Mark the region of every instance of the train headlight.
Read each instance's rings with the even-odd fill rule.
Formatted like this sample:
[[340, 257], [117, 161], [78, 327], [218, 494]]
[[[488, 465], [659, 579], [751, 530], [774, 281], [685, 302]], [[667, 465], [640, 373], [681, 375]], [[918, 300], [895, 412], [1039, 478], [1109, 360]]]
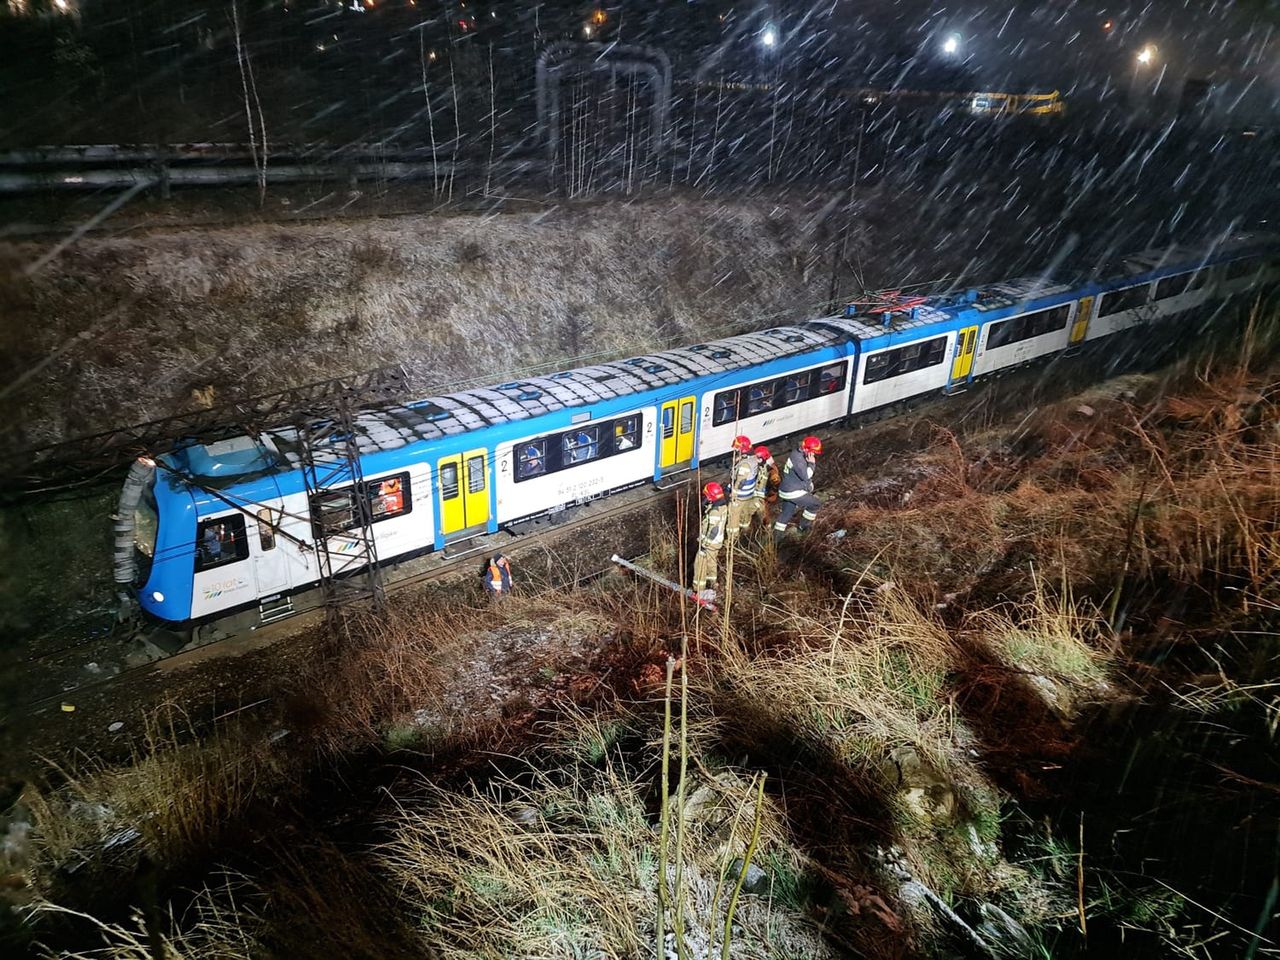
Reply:
[[163, 593], [159, 591], [153, 591], [152, 596], [153, 600], [158, 603], [162, 603], [165, 598]]

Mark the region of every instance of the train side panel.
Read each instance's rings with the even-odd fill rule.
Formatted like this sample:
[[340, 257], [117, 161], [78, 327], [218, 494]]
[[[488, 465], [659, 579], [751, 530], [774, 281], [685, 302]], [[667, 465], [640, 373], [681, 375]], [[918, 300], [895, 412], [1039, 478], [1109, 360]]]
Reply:
[[922, 335], [918, 338], [884, 347], [865, 348], [858, 359], [858, 378], [853, 390], [852, 412], [859, 413], [943, 389], [948, 384], [957, 340], [957, 330]]
[[700, 399], [697, 445], [699, 462], [729, 453], [735, 436], [746, 435], [755, 443], [763, 443], [839, 419], [848, 413], [854, 358], [832, 359], [817, 363], [809, 358], [764, 377], [751, 370], [737, 371], [735, 381], [718, 388], [704, 391]]
[[[513, 440], [497, 442], [493, 455], [497, 523], [503, 524], [558, 511], [570, 505], [603, 496], [608, 492], [652, 479], [657, 453], [658, 408], [647, 406], [589, 420], [583, 420], [552, 430], [537, 431], [537, 423], [525, 424], [531, 432]], [[639, 423], [633, 425], [632, 418], [639, 418]]]

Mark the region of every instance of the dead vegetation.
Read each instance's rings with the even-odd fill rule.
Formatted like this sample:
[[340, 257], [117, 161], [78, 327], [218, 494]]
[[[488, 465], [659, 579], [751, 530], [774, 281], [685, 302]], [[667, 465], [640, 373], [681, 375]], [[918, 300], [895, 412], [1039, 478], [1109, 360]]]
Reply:
[[[502, 379], [502, 372], [551, 369], [737, 331], [814, 315], [826, 284], [797, 274], [789, 250], [806, 223], [804, 204], [731, 204], [678, 197], [641, 202], [525, 211], [275, 226], [263, 224], [207, 230], [167, 229], [162, 235], [83, 239], [34, 276], [25, 270], [45, 249], [30, 243], [0, 245], [0, 305], [5, 311], [1, 373], [20, 386], [0, 395], [7, 422], [16, 425], [3, 442], [12, 449], [166, 416], [214, 402], [220, 404], [388, 364], [407, 364], [423, 391], [448, 388], [472, 378]], [[743, 282], [723, 282], [732, 272]]]
[[[138, 849], [165, 868], [218, 865], [244, 873], [231, 893], [209, 878], [186, 910], [178, 894], [155, 921], [173, 956], [316, 955], [323, 926], [343, 927], [345, 956], [538, 957], [640, 956], [730, 957], [923, 956], [945, 940], [1030, 956], [1038, 937], [1112, 919], [1132, 932], [1145, 903], [1161, 905], [1148, 925], [1164, 943], [1180, 931], [1185, 901], [1092, 872], [1086, 892], [1080, 851], [1047, 820], [1024, 824], [1020, 854], [1011, 854], [1008, 821], [1052, 793], [1051, 772], [1085, 749], [1079, 722], [1094, 706], [1166, 695], [1180, 710], [1266, 710], [1274, 737], [1274, 680], [1237, 678], [1230, 663], [1202, 676], [1137, 667], [1146, 644], [1274, 623], [1280, 524], [1280, 398], [1268, 374], [1234, 367], [1093, 392], [1040, 410], [1016, 431], [931, 429], [928, 443], [872, 476], [853, 469], [836, 484], [811, 539], [773, 550], [749, 539], [735, 549], [726, 620], [682, 608], [667, 593], [616, 576], [582, 587], [571, 560], [555, 573], [565, 587], [487, 608], [470, 594], [446, 608], [431, 598], [399, 605], [388, 621], [356, 621], [335, 655], [295, 685], [283, 720], [296, 738], [276, 746], [259, 730], [193, 740], [164, 734], [126, 766], [94, 765], [31, 797], [39, 851], [31, 876], [47, 921], [58, 917], [60, 863], [100, 855], [109, 831], [84, 811], [111, 810], [110, 830], [136, 828]], [[230, 823], [258, 818], [269, 808], [284, 840], [254, 853], [218, 845]], [[96, 957], [140, 958], [146, 924], [105, 920], [94, 928], [110, 945]], [[306, 811], [326, 793], [275, 759], [284, 750], [345, 797], [320, 824]], [[669, 525], [654, 524], [650, 565], [676, 575], [683, 557]], [[95, 863], [127, 885], [136, 863]], [[1265, 781], [1233, 770], [1231, 785]]]

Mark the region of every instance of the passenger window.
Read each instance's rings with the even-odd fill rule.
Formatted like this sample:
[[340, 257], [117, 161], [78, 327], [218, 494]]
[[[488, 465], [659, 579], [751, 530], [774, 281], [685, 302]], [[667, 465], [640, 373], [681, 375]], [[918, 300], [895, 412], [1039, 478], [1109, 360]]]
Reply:
[[1131, 310], [1144, 305], [1148, 302], [1150, 289], [1146, 284], [1105, 294], [1098, 316], [1103, 317], [1124, 311]]
[[409, 512], [411, 508], [410, 486], [407, 472], [398, 475], [368, 482], [365, 487], [370, 509], [370, 515], [372, 522], [387, 519]]
[[1169, 298], [1180, 294], [1187, 290], [1196, 274], [1189, 273], [1166, 278], [1158, 282], [1156, 286], [1155, 296], [1156, 300]]
[[714, 427], [737, 420], [738, 415], [738, 392], [736, 389], [719, 393], [715, 397], [713, 421]]
[[866, 363], [864, 378], [864, 384], [869, 384], [885, 379], [888, 374], [891, 351], [869, 356]]
[[625, 452], [636, 448], [639, 444], [639, 435], [641, 418], [639, 414], [637, 414], [614, 421], [614, 452]]
[[575, 465], [588, 462], [599, 457], [599, 426], [579, 429], [562, 435], [562, 461], [565, 466]]
[[693, 424], [693, 411], [694, 405], [692, 401], [686, 401], [681, 404], [680, 411], [680, 430], [681, 434], [687, 434], [692, 430]]
[[843, 389], [845, 380], [846, 364], [840, 363], [823, 368], [820, 375], [819, 392], [823, 394], [837, 392]]
[[808, 399], [811, 380], [811, 373], [805, 372], [788, 377], [784, 384], [784, 390], [783, 403], [790, 405]]
[[275, 527], [272, 516], [272, 510], [268, 508], [263, 508], [257, 511], [258, 529], [261, 551], [266, 552], [275, 548]]
[[750, 416], [767, 412], [772, 409], [776, 384], [772, 382], [752, 385], [748, 390], [747, 416]]
[[519, 481], [542, 475], [546, 472], [546, 439], [526, 443], [521, 447], [518, 457], [516, 473], [516, 480]]
[[481, 493], [486, 487], [486, 465], [484, 456], [477, 456], [467, 459], [467, 484], [469, 494]]
[[1253, 274], [1256, 268], [1254, 262], [1246, 259], [1232, 262], [1227, 265], [1225, 271], [1225, 279], [1229, 281], [1241, 279], [1249, 276]]
[[442, 500], [450, 500], [456, 498], [460, 492], [459, 469], [457, 464], [452, 462], [441, 465], [439, 472], [439, 481]]
[[198, 524], [194, 572], [198, 573], [247, 559], [249, 552], [244, 515], [233, 514], [219, 518], [202, 521]]
[[674, 409], [671, 407], [664, 407], [662, 413], [662, 433], [663, 439], [671, 439], [674, 435], [675, 430], [674, 423]]
[[312, 498], [311, 509], [316, 536], [327, 536], [355, 527], [355, 503], [352, 489], [321, 491]]

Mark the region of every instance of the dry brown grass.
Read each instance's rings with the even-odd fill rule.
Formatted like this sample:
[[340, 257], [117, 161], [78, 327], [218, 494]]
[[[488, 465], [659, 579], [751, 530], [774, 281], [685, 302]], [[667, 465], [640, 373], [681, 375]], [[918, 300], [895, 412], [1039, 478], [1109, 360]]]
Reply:
[[102, 945], [92, 949], [69, 952], [60, 949], [38, 948], [40, 956], [62, 960], [154, 960], [162, 954], [167, 960], [256, 960], [266, 954], [258, 936], [262, 923], [258, 903], [247, 882], [240, 878], [227, 877], [217, 888], [204, 888], [181, 915], [176, 915], [171, 911], [151, 924], [139, 910], [134, 912], [127, 923], [104, 922], [86, 913], [45, 901], [34, 904], [30, 911], [34, 917], [82, 921], [95, 930]]
[[282, 760], [260, 745], [232, 736], [197, 738], [186, 716], [177, 707], [167, 706], [145, 718], [145, 734], [129, 765], [109, 765], [92, 759], [54, 770], [64, 782], [56, 789], [29, 788], [23, 798], [35, 817], [35, 878], [37, 889], [48, 889], [60, 868], [115, 863], [126, 871], [143, 855], [165, 868], [208, 853], [259, 796], [260, 783], [275, 784], [283, 773]]
[[842, 565], [856, 567], [873, 557], [916, 595], [929, 599], [979, 588], [983, 597], [1021, 598], [1036, 591], [1032, 566], [1048, 579], [1099, 599], [1127, 577], [1156, 578], [1264, 593], [1274, 589], [1280, 562], [1280, 396], [1268, 377], [1232, 368], [1208, 378], [1191, 375], [1176, 383], [1176, 393], [1154, 395], [1140, 406], [1105, 396], [1091, 400], [1092, 415], [1082, 414], [1075, 399], [1043, 408], [1025, 423], [1015, 450], [1000, 430], [959, 439], [947, 433], [894, 471], [910, 479], [901, 495], [873, 506], [874, 499], [827, 511], [823, 521], [851, 532], [833, 552]]
[[[84, 238], [33, 279], [20, 270], [44, 251], [35, 243], [0, 246], [0, 297], [9, 310], [0, 345], [17, 364], [0, 372], [14, 375], [57, 352], [57, 359], [2, 407], [10, 423], [23, 423], [29, 442], [48, 441], [175, 413], [193, 406], [193, 391], [213, 392], [219, 404], [385, 364], [405, 363], [431, 387], [476, 377], [494, 383], [524, 369], [562, 370], [570, 357], [624, 355], [778, 321], [811, 317], [826, 296], [825, 280], [797, 272], [787, 245], [806, 229], [804, 204], [709, 201], [679, 197], [585, 208], [302, 224], [159, 230], [148, 236]], [[133, 300], [123, 316], [89, 338], [77, 339], [115, 304]]]

